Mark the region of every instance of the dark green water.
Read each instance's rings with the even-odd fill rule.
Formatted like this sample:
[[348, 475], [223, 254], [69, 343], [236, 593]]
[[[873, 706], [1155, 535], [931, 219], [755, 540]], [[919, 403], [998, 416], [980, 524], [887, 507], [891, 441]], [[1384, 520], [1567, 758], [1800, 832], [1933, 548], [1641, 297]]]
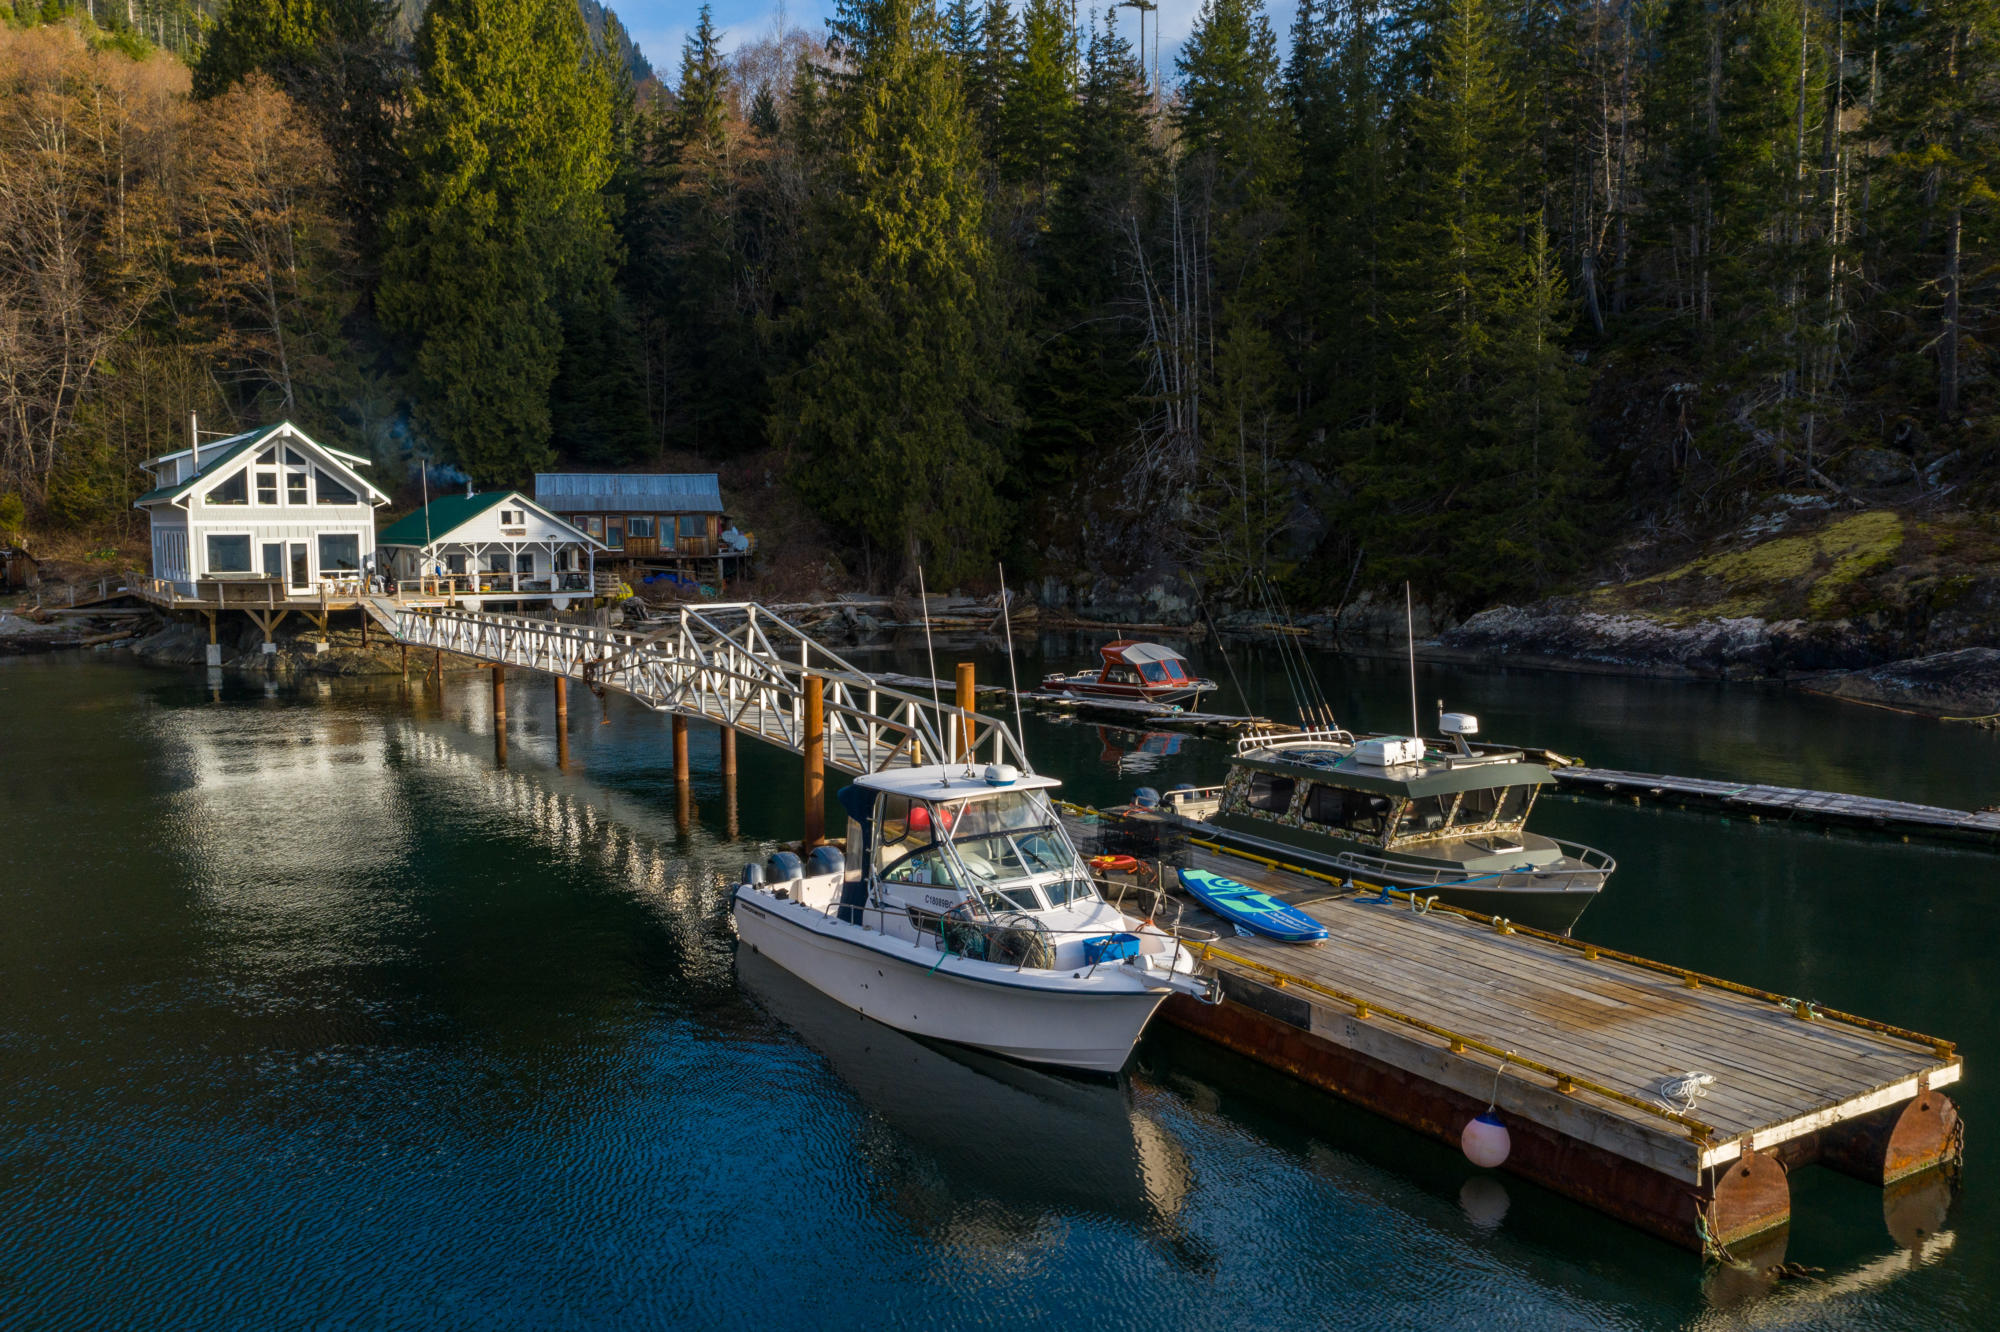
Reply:
[[[508, 764], [496, 765], [484, 682], [453, 676], [441, 693], [384, 682], [225, 684], [98, 657], [0, 662], [0, 1327], [530, 1327], [1010, 1325], [1055, 1318], [1104, 1327], [1991, 1327], [2000, 1304], [1999, 1206], [1981, 1150], [1995, 1111], [1994, 855], [1602, 803], [1548, 799], [1537, 826], [1613, 851], [1622, 868], [1579, 928], [1584, 936], [1959, 1040], [1971, 1144], [1964, 1194], [1920, 1254], [1890, 1240], [1879, 1191], [1817, 1168], [1795, 1174], [1790, 1258], [1825, 1271], [1761, 1295], [1686, 1255], [1513, 1179], [1484, 1178], [1447, 1150], [1171, 1032], [1149, 1037], [1125, 1088], [1071, 1085], [947, 1056], [817, 1005], [784, 976], [737, 967], [722, 881], [764, 840], [798, 835], [797, 760], [744, 742], [733, 842], [712, 729], [695, 728], [693, 820], [678, 824], [664, 719], [614, 700], [607, 726], [579, 690], [569, 772], [557, 770], [549, 692], [515, 677]], [[2000, 801], [2000, 737], [1757, 689], [1426, 667], [1419, 696], [1481, 715], [1488, 736], [1549, 744], [1602, 765], [1760, 779], [1963, 805]], [[1222, 745], [1028, 719], [1030, 752], [1083, 800], [1115, 799], [1137, 784], [1218, 778]], [[1397, 663], [1325, 659], [1318, 666], [1343, 722], [1385, 728], [1407, 724], [1408, 684]], [[1275, 657], [1237, 659], [1253, 707], [1287, 711]], [[1022, 676], [1087, 659], [1084, 644], [1050, 638]], [[984, 679], [1004, 678], [1004, 659], [974, 652]], [[866, 660], [921, 670], [909, 654]]]

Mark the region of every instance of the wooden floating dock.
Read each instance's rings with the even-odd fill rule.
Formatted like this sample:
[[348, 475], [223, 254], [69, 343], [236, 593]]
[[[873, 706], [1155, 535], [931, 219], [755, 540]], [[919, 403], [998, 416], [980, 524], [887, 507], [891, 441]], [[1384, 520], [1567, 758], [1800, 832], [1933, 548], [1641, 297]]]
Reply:
[[[1330, 877], [1195, 841], [1184, 854], [1189, 865], [1240, 880], [1298, 907], [1328, 927], [1328, 943], [1308, 948], [1240, 935], [1182, 898], [1186, 922], [1222, 932], [1207, 959], [1224, 978], [1226, 1001], [1215, 1008], [1177, 997], [1161, 1011], [1167, 1020], [1455, 1146], [1466, 1123], [1493, 1102], [1512, 1137], [1507, 1169], [1683, 1246], [1721, 1255], [1757, 1237], [1779, 1235], [1790, 1219], [1789, 1170], [1816, 1161], [1882, 1185], [1957, 1163], [1963, 1141], [1956, 1109], [1940, 1090], [1959, 1079], [1963, 1062], [1948, 1042], [1670, 966], [1442, 906], [1420, 911], [1409, 895], [1347, 889]], [[1661, 1082], [1691, 1071], [1713, 1075], [1698, 1100], [1669, 1103]], [[1071, 833], [1088, 849], [1115, 820], [1070, 806]]]
[[1554, 774], [1562, 790], [1741, 812], [1757, 819], [1770, 818], [1991, 844], [2000, 843], [2000, 811], [1988, 810], [1973, 812], [1839, 793], [1767, 785], [1577, 767], [1558, 768]]

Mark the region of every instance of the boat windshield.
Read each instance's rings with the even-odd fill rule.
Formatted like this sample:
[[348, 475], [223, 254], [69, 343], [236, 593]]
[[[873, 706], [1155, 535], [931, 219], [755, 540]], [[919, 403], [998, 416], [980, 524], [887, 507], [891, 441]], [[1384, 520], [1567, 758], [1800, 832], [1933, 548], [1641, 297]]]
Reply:
[[989, 908], [1032, 911], [1094, 897], [1087, 872], [1057, 824], [1053, 811], [1037, 792], [1006, 791], [942, 806], [940, 821], [947, 829], [952, 854], [964, 872], [964, 884], [978, 893]]

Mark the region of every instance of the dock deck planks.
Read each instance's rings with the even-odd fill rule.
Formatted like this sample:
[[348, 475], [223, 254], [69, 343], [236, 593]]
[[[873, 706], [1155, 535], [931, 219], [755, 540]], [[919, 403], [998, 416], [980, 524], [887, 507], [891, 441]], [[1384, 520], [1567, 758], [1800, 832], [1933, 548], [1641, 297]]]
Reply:
[[1686, 802], [1736, 809], [1756, 815], [2000, 842], [2000, 812], [1959, 810], [1850, 794], [1761, 784], [1569, 766], [1553, 773], [1562, 788], [1639, 799]]
[[[1329, 929], [1325, 946], [1305, 947], [1231, 934], [1227, 926], [1182, 898], [1188, 922], [1222, 930], [1211, 964], [1240, 981], [1266, 986], [1312, 1009], [1308, 1031], [1336, 1042], [1357, 1030], [1353, 1005], [1310, 988], [1313, 984], [1364, 1001], [1371, 1007], [1369, 1054], [1487, 1096], [1500, 1061], [1473, 1049], [1448, 1053], [1448, 1040], [1387, 1016], [1396, 1013], [1632, 1097], [1657, 1103], [1661, 1080], [1693, 1070], [1716, 1078], [1687, 1114], [1714, 1129], [1711, 1141], [1699, 1144], [1685, 1126], [1581, 1086], [1559, 1099], [1615, 1121], [1596, 1143], [1640, 1163], [1690, 1180], [1748, 1148], [1761, 1150], [1914, 1094], [1918, 1077], [1939, 1088], [1958, 1078], [1960, 1059], [1947, 1048], [1828, 1018], [1804, 1020], [1781, 1001], [1708, 984], [1691, 988], [1681, 976], [1522, 933], [1501, 933], [1481, 919], [1441, 910], [1418, 915], [1403, 898], [1380, 903], [1374, 893], [1344, 894], [1321, 880], [1197, 846], [1187, 850], [1189, 865], [1240, 880], [1297, 906]], [[1518, 1066], [1499, 1078], [1501, 1107], [1563, 1132], [1576, 1131], [1575, 1118], [1551, 1101], [1551, 1078]], [[1092, 845], [1092, 828], [1072, 817], [1069, 828], [1082, 846]], [[1293, 982], [1281, 985], [1255, 967], [1269, 968]]]

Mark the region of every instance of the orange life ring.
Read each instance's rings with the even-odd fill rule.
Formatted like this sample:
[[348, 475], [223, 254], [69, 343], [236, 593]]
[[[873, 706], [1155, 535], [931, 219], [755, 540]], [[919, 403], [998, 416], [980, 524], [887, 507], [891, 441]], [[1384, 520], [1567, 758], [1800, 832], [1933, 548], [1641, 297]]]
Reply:
[[1095, 872], [1106, 874], [1135, 874], [1139, 868], [1139, 863], [1135, 857], [1128, 855], [1100, 855], [1090, 859], [1088, 863]]

